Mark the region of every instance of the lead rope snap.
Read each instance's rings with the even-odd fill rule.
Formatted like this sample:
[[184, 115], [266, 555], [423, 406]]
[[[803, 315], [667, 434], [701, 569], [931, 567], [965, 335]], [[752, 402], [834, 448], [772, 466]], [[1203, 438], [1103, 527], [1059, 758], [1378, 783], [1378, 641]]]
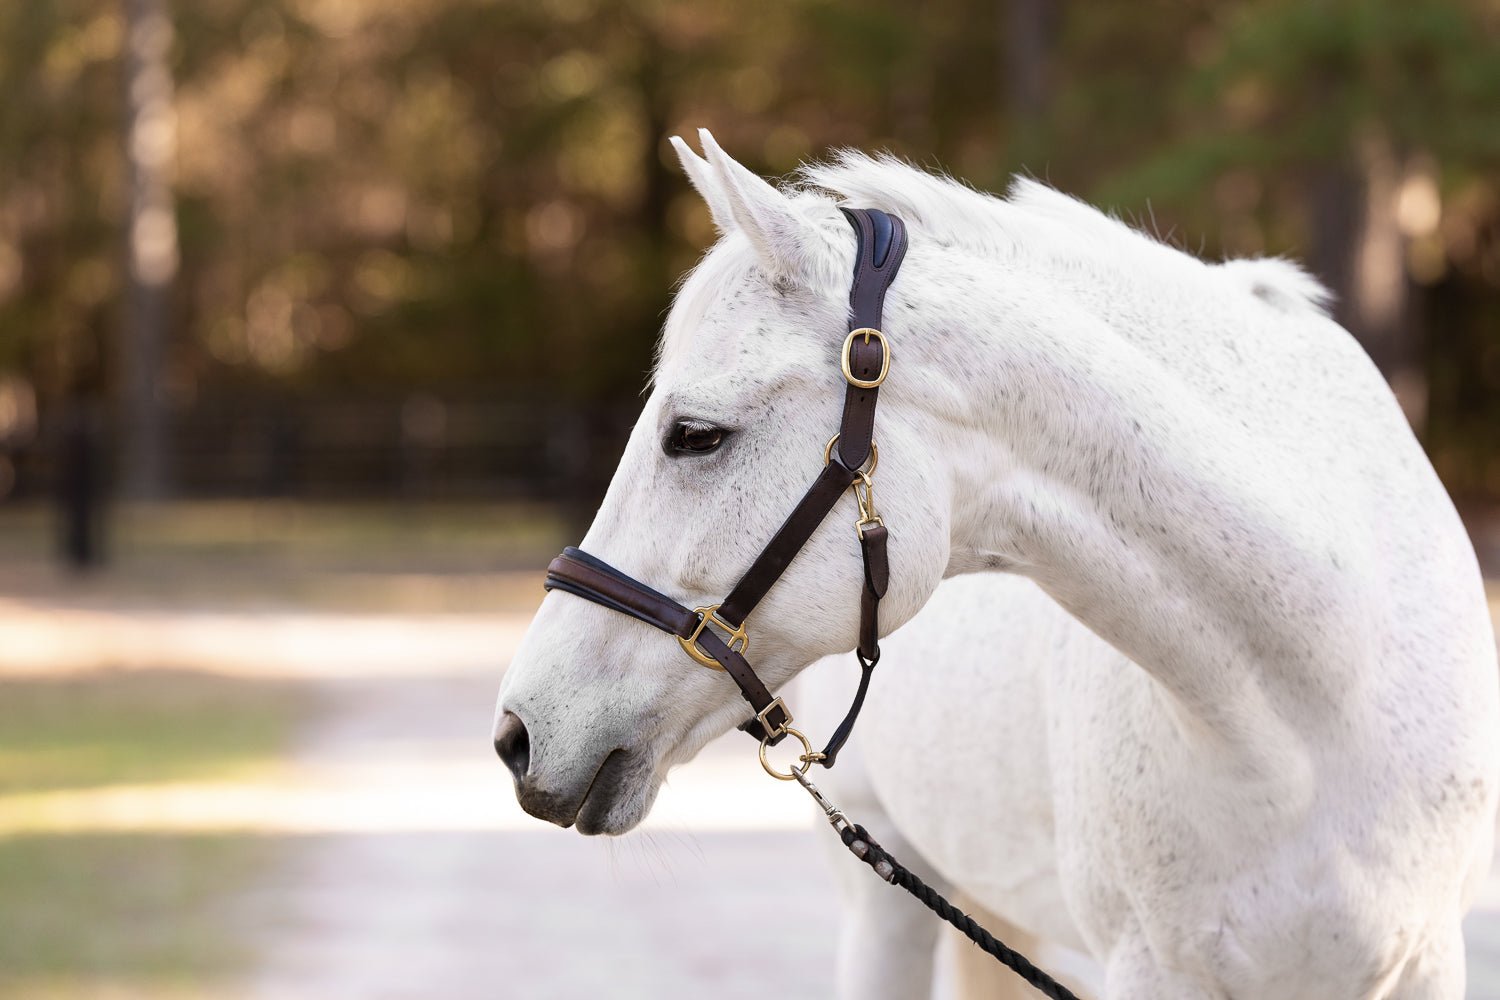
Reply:
[[822, 794], [819, 788], [805, 776], [805, 772], [795, 773], [795, 779], [809, 794], [823, 811], [826, 817], [835, 830], [841, 833], [844, 828], [851, 825], [842, 812]]

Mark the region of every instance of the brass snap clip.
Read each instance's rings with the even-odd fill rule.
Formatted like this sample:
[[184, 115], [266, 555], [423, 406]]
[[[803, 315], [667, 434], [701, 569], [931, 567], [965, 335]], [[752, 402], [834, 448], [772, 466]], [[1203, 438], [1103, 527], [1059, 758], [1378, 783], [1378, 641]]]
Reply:
[[877, 512], [873, 498], [873, 481], [869, 473], [862, 473], [852, 485], [859, 512], [859, 518], [855, 524], [857, 533], [862, 540], [866, 528], [875, 525], [883, 526], [883, 520]]
[[[879, 453], [877, 445], [872, 439], [868, 467], [857, 471], [855, 480], [850, 486], [855, 496], [859, 515], [856, 524], [857, 535], [863, 540], [865, 529], [873, 525], [883, 525], [883, 521], [878, 514], [873, 499], [873, 476], [879, 464]], [[825, 446], [825, 465], [830, 463], [833, 449], [841, 435], [836, 433]]]

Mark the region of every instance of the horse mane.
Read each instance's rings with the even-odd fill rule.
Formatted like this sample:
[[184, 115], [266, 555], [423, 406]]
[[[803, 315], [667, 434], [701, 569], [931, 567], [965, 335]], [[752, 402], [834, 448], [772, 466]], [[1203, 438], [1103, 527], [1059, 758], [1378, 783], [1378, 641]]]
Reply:
[[1159, 244], [1091, 207], [1028, 177], [1014, 179], [1007, 199], [979, 191], [949, 175], [927, 171], [888, 154], [872, 156], [856, 150], [840, 150], [829, 161], [805, 164], [796, 175], [804, 190], [820, 190], [833, 195], [841, 204], [882, 209], [901, 216], [912, 229], [944, 245], [958, 246], [993, 255], [1009, 255], [1020, 251], [1051, 256], [1076, 256], [1101, 241], [1117, 250], [1123, 241], [1138, 249], [1143, 244], [1161, 249]]
[[828, 161], [804, 165], [795, 175], [803, 190], [822, 190], [850, 206], [877, 208], [899, 215], [926, 238], [996, 256], [1027, 254], [1044, 256], [1073, 267], [1089, 267], [1118, 274], [1122, 261], [1171, 272], [1163, 277], [1181, 276], [1184, 268], [1213, 267], [1250, 293], [1282, 311], [1324, 312], [1332, 297], [1324, 286], [1294, 262], [1283, 258], [1233, 259], [1218, 265], [1208, 264], [1084, 202], [1028, 177], [1015, 178], [1005, 199], [978, 190], [946, 174], [928, 172], [889, 154], [871, 156], [858, 150], [840, 150]]
[[[917, 238], [999, 259], [1026, 257], [1048, 259], [1066, 270], [1087, 272], [1091, 280], [1132, 291], [1169, 282], [1202, 281], [1206, 273], [1219, 276], [1234, 288], [1281, 312], [1324, 314], [1332, 297], [1326, 288], [1294, 262], [1281, 258], [1236, 259], [1213, 265], [1169, 245], [1084, 202], [1029, 177], [1016, 177], [1004, 199], [978, 190], [946, 174], [930, 172], [889, 154], [873, 155], [848, 149], [838, 151], [827, 161], [803, 164], [785, 190], [814, 217], [830, 203], [885, 210], [901, 217]], [[731, 256], [710, 253], [684, 278], [658, 347], [655, 369], [677, 352], [708, 309], [716, 289], [739, 265]]]

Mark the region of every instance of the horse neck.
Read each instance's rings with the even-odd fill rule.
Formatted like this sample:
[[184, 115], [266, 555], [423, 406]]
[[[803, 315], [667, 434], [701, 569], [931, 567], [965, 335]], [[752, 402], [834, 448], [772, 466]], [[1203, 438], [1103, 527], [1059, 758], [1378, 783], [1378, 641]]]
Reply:
[[1197, 363], [1191, 321], [1143, 298], [1084, 297], [1085, 281], [959, 256], [913, 260], [914, 293], [892, 319], [911, 330], [898, 347], [915, 368], [911, 401], [933, 421], [955, 484], [950, 573], [1000, 569], [1026, 574], [1083, 623], [1143, 667], [1207, 730], [1252, 747], [1287, 738], [1284, 703], [1308, 706], [1310, 685], [1325, 684], [1332, 699], [1338, 674], [1322, 659], [1334, 639], [1331, 613], [1287, 615], [1287, 609], [1328, 609], [1339, 600], [1329, 578], [1328, 546], [1290, 503], [1286, 473], [1235, 414], [1218, 412], [1182, 372], [1162, 363], [1178, 339], [1186, 367]]

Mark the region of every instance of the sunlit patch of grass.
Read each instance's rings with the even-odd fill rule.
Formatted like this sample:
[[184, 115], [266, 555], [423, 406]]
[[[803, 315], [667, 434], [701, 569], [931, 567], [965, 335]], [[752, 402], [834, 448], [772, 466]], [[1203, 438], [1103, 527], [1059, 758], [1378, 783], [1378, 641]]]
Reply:
[[[244, 962], [225, 904], [269, 860], [270, 842], [255, 836], [155, 834], [70, 834], [0, 836], [0, 998], [193, 998], [225, 995], [215, 984], [233, 975]], [[182, 672], [132, 671], [54, 678], [0, 679], [0, 799], [43, 791], [202, 779], [224, 779], [277, 762], [311, 708], [305, 691], [291, 684]]]
[[184, 672], [122, 671], [56, 678], [0, 678], [0, 794], [233, 776], [272, 762], [310, 707], [306, 693], [288, 684]]
[[248, 881], [265, 861], [271, 846], [261, 838], [224, 836], [77, 835], [58, 837], [16, 837], [0, 839], [0, 998], [20, 998], [181, 997], [224, 995], [213, 985], [235, 975], [248, 958], [232, 933], [231, 918], [224, 910], [227, 894]]

